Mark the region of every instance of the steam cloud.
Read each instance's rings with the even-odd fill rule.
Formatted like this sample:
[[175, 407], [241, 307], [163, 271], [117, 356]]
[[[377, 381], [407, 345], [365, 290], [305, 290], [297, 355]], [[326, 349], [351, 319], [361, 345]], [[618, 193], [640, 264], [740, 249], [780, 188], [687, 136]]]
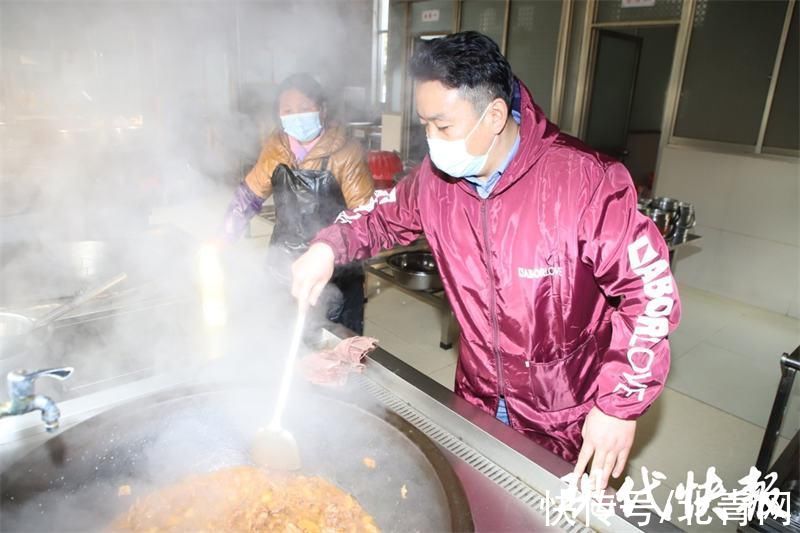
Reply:
[[[204, 323], [197, 254], [201, 241], [216, 236], [231, 192], [255, 162], [264, 139], [274, 127], [275, 86], [287, 75], [301, 71], [315, 74], [330, 95], [330, 114], [340, 119], [375, 117], [370, 102], [373, 0], [141, 1], [1, 0], [0, 11], [0, 309], [39, 316], [82, 287], [126, 271], [130, 277], [114, 297], [99, 298], [85, 309], [98, 312], [97, 318], [55, 328], [50, 342], [32, 352], [0, 361], [0, 376], [17, 367], [76, 366], [74, 379], [61, 385], [37, 383], [37, 391], [61, 400], [102, 388], [104, 378], [168, 371], [187, 379], [269, 382], [281, 367], [294, 307], [283, 286], [265, 276], [265, 239], [240, 243], [222, 255], [227, 327]], [[31, 517], [54, 505], [66, 514], [69, 504], [61, 493], [47, 494], [24, 507]], [[192, 419], [173, 429], [162, 438], [192, 434]], [[192, 446], [179, 439], [169, 460], [179, 461]], [[137, 311], [102, 316], [123, 301]], [[26, 524], [25, 514], [15, 516], [15, 525]], [[91, 510], [73, 507], [73, 514]]]

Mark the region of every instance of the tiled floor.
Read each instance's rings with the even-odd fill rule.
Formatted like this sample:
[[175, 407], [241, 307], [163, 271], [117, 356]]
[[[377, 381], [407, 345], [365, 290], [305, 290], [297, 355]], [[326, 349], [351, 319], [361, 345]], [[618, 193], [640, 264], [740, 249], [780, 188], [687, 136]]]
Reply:
[[[670, 338], [672, 349], [672, 366], [666, 389], [659, 399], [639, 421], [636, 440], [627, 471], [641, 487], [640, 468], [664, 472], [666, 480], [656, 493], [663, 502], [691, 470], [700, 482], [704, 481], [709, 467], [714, 467], [727, 488], [737, 487], [737, 481], [746, 475], [758, 452], [780, 375], [779, 358], [782, 352], [790, 352], [800, 344], [800, 321], [683, 286], [681, 292], [683, 315], [681, 327]], [[379, 338], [384, 348], [451, 389], [454, 380], [456, 351], [439, 349], [440, 317], [434, 309], [371, 278], [366, 316], [366, 334]], [[795, 386], [782, 432], [783, 437], [789, 437], [800, 427], [800, 386]], [[788, 440], [783, 438], [777, 447], [780, 452]], [[676, 507], [674, 518], [682, 512]]]
[[440, 312], [431, 306], [425, 304], [393, 288], [388, 288], [370, 276], [368, 284], [368, 302], [365, 317], [365, 334], [379, 339], [382, 347], [418, 370], [436, 379], [451, 390], [453, 386], [457, 353], [455, 349], [443, 350], [439, 347], [440, 337]]
[[[671, 373], [667, 383], [670, 388], [760, 427], [765, 427], [769, 415], [780, 373], [779, 359], [782, 352], [790, 352], [800, 344], [800, 321], [694, 290], [686, 288], [681, 293], [685, 311], [681, 326], [671, 339], [673, 343], [673, 356]], [[800, 427], [800, 387], [795, 387], [788, 409], [788, 415], [781, 434], [790, 438]]]

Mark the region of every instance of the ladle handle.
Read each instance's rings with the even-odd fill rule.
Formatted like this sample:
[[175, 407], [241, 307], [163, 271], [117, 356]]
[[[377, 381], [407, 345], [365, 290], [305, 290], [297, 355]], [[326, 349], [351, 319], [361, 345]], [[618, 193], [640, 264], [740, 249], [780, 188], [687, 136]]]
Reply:
[[81, 292], [68, 302], [58, 307], [45, 315], [36, 321], [34, 327], [37, 328], [47, 326], [55, 320], [81, 305], [103, 293], [125, 280], [128, 276], [125, 272], [100, 285], [89, 288]]
[[293, 378], [296, 362], [302, 339], [307, 311], [307, 306], [301, 304], [298, 310], [285, 367], [283, 372], [273, 417], [269, 427], [273, 430], [280, 430], [282, 418], [288, 398], [290, 388]]

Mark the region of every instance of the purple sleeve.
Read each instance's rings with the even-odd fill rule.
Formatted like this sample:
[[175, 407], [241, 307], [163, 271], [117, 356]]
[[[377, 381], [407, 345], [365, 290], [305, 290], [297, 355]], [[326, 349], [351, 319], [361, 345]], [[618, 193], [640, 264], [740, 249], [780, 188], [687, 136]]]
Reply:
[[241, 182], [234, 192], [234, 196], [229, 205], [224, 218], [223, 235], [226, 242], [232, 242], [240, 238], [245, 231], [251, 218], [261, 211], [264, 199], [255, 194], [247, 185], [245, 182]]
[[324, 242], [333, 248], [336, 264], [346, 264], [352, 261], [370, 258], [379, 252], [399, 244], [404, 245], [414, 242], [422, 232], [417, 200], [419, 188], [418, 181], [418, 171], [415, 171], [389, 191], [377, 190], [366, 204], [340, 213], [334, 224], [321, 230], [312, 242]]
[[612, 334], [610, 347], [603, 356], [598, 383], [599, 387], [596, 404], [604, 413], [623, 419], [635, 419], [642, 415], [663, 390], [670, 365], [670, 349], [667, 337], [678, 325], [680, 318], [680, 302], [676, 283], [670, 271], [667, 245], [654, 224], [638, 212], [636, 191], [627, 170], [621, 164], [613, 164], [607, 169], [582, 218], [579, 233], [582, 261], [593, 268], [595, 278], [605, 294], [621, 298], [621, 302], [611, 316]]

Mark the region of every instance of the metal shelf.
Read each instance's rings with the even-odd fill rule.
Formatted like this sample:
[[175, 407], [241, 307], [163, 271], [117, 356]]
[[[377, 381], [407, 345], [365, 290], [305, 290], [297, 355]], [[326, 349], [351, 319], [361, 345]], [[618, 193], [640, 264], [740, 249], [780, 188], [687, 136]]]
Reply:
[[410, 245], [403, 247], [397, 247], [383, 252], [364, 263], [364, 271], [378, 278], [404, 293], [418, 300], [439, 310], [441, 315], [440, 349], [447, 350], [452, 348], [457, 325], [448, 300], [443, 290], [431, 291], [418, 291], [409, 289], [398, 283], [394, 278], [386, 262], [388, 256], [407, 251], [429, 250], [427, 243], [423, 238]]

